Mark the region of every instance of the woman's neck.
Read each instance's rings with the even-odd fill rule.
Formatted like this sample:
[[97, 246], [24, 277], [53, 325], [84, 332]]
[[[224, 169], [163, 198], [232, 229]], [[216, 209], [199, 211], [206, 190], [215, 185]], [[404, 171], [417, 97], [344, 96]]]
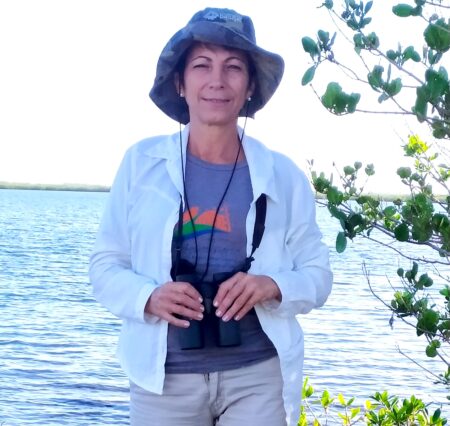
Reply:
[[[225, 128], [220, 126], [206, 126], [208, 127], [191, 126], [189, 132], [188, 151], [193, 155], [205, 161], [220, 164], [234, 163], [239, 149], [239, 140], [237, 127], [234, 125]], [[241, 151], [239, 160], [243, 159], [243, 152]]]

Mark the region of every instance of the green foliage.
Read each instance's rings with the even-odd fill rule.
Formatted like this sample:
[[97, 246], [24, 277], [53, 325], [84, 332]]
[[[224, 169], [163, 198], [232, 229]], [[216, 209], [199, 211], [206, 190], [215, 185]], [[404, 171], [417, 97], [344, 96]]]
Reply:
[[344, 252], [347, 246], [347, 238], [345, 232], [342, 232], [342, 231], [338, 233], [336, 240], [336, 250], [339, 254], [340, 253]]
[[356, 93], [346, 94], [338, 83], [332, 82], [328, 84], [327, 89], [325, 93], [322, 97], [322, 104], [330, 111], [338, 115], [353, 113], [356, 109], [356, 107], [360, 99], [360, 94]]
[[354, 405], [355, 398], [346, 399], [340, 392], [335, 399], [327, 390], [316, 396], [314, 389], [309, 383], [309, 379], [305, 378], [303, 385], [301, 410], [297, 426], [337, 424], [348, 425], [360, 424], [384, 426], [403, 425], [442, 426], [447, 425], [447, 419], [442, 414], [439, 408], [431, 412], [424, 402], [413, 395], [409, 398], [401, 400], [396, 396], [389, 395], [387, 391], [377, 392], [365, 401], [364, 407]]
[[418, 6], [414, 7], [408, 4], [399, 4], [394, 6], [393, 6], [392, 10], [395, 15], [399, 17], [405, 17], [418, 16], [421, 14], [422, 10], [422, 6]]
[[[439, 16], [432, 7], [450, 8], [443, 4], [445, 0], [429, 4], [423, 0], [415, 0], [413, 5], [405, 3], [396, 4], [392, 8], [393, 14], [400, 18], [416, 19], [420, 16], [426, 24], [422, 34], [424, 47], [410, 45], [404, 48], [399, 44], [394, 48], [382, 49], [380, 38], [376, 32], [367, 30], [372, 22], [371, 14], [373, 1], [344, 1], [342, 7], [335, 6], [334, 2], [328, 1], [321, 5], [346, 26], [350, 34], [346, 39], [352, 42], [352, 48], [368, 71], [366, 79], [358, 75], [357, 80], [366, 83], [377, 95], [379, 103], [395, 99], [396, 104], [406, 114], [414, 113], [419, 123], [427, 123], [436, 139], [450, 139], [450, 84], [446, 68], [439, 63], [444, 64], [444, 54], [450, 50], [450, 20]], [[342, 64], [335, 58], [339, 56], [335, 49], [336, 32], [332, 33], [323, 29], [319, 29], [315, 38], [308, 36], [302, 38], [303, 49], [309, 54], [313, 63], [305, 73], [302, 79], [302, 85], [312, 84], [323, 62], [329, 62], [342, 69], [345, 75], [352, 69]], [[332, 113], [338, 115], [349, 114], [359, 111], [358, 107], [362, 95], [357, 92], [346, 92], [338, 81], [329, 82], [324, 93], [321, 97], [322, 104]], [[425, 75], [415, 75], [418, 69], [410, 64], [425, 64]], [[405, 92], [413, 92], [415, 97], [414, 102], [410, 103], [411, 96], [398, 97]], [[368, 55], [374, 55], [374, 65], [370, 68]], [[417, 31], [416, 21], [410, 25], [413, 31]], [[429, 17], [425, 14], [430, 9]]]
[[[403, 122], [403, 115], [416, 117], [418, 125], [425, 125], [431, 136], [427, 142], [416, 134], [410, 134], [403, 148], [407, 164], [399, 164], [396, 177], [409, 189], [407, 198], [388, 203], [364, 192], [365, 183], [376, 171], [371, 163], [364, 168], [359, 161], [337, 170], [338, 182], [326, 176], [311, 169], [311, 179], [316, 192], [322, 196], [321, 202], [340, 225], [336, 238], [336, 252], [341, 253], [348, 249], [355, 238], [366, 238], [393, 249], [407, 260], [407, 266], [393, 271], [396, 282], [390, 302], [384, 302], [394, 318], [407, 319], [417, 335], [425, 339], [424, 351], [428, 357], [441, 359], [444, 372], [434, 374], [434, 384], [442, 384], [450, 391], [450, 278], [446, 269], [450, 264], [450, 172], [449, 149], [443, 144], [450, 139], [450, 81], [446, 66], [450, 49], [450, 20], [448, 16], [450, 0], [413, 0], [392, 5], [392, 14], [402, 20], [409, 20], [411, 33], [419, 34], [422, 40], [413, 44], [382, 46], [383, 37], [371, 29], [372, 1], [345, 0], [341, 2], [326, 1], [321, 5], [332, 17], [336, 32], [319, 29], [315, 38], [308, 37], [304, 47], [313, 62], [303, 79], [319, 93], [313, 85], [314, 79], [322, 69], [321, 64], [327, 62], [343, 72], [332, 74], [350, 80], [351, 88], [343, 90], [344, 83], [336, 81], [327, 82], [324, 95], [318, 96], [324, 107], [336, 116], [360, 112], [361, 95], [353, 92], [357, 85], [367, 88], [363, 97], [371, 96], [378, 100], [374, 112], [394, 113], [381, 110], [386, 102], [396, 108]], [[407, 417], [421, 408], [421, 402], [412, 398], [402, 404], [384, 393], [375, 395], [375, 403], [384, 408], [368, 415], [370, 424], [433, 424], [440, 414], [429, 417], [428, 423], [418, 413], [415, 423]], [[349, 50], [358, 60], [347, 66], [339, 61], [339, 53], [335, 48], [336, 33], [349, 43]], [[411, 258], [408, 253], [408, 245], [426, 246], [428, 250], [422, 257]], [[379, 232], [391, 239], [389, 243], [378, 237]], [[436, 196], [436, 186], [445, 196]], [[346, 424], [353, 424], [348, 417]], [[363, 64], [359, 70], [356, 64]], [[438, 279], [431, 277], [431, 271]]]
[[415, 49], [413, 46], [409, 46], [405, 49], [403, 51], [400, 45], [396, 51], [391, 49], [386, 52], [386, 57], [394, 64], [399, 67], [402, 67], [406, 62], [410, 60], [417, 63], [421, 61], [421, 57], [419, 53]]
[[374, 1], [370, 1], [365, 4], [351, 0], [347, 0], [345, 3], [345, 9], [342, 13], [342, 17], [346, 22], [349, 27], [353, 30], [357, 30], [366, 26], [371, 22], [372, 18], [366, 16], [372, 7]]
[[302, 78], [302, 85], [306, 85], [310, 83], [313, 79], [315, 74], [316, 66], [311, 66], [305, 73], [303, 77]]
[[438, 353], [438, 350], [441, 346], [441, 342], [438, 340], [432, 340], [426, 349], [426, 353], [428, 357], [436, 357]]
[[409, 237], [409, 228], [407, 224], [403, 222], [396, 226], [394, 230], [394, 233], [396, 240], [403, 242], [408, 241]]
[[363, 50], [367, 50], [369, 51], [373, 49], [377, 49], [379, 47], [380, 43], [378, 36], [374, 33], [372, 32], [366, 36], [360, 33], [355, 34], [353, 37], [353, 41], [355, 46], [355, 50], [358, 54]]
[[318, 45], [312, 38], [308, 37], [303, 37], [302, 40], [302, 45], [305, 52], [309, 53], [313, 59], [317, 56], [319, 55], [320, 51]]
[[[377, 241], [373, 236], [373, 230], [381, 231], [399, 243], [424, 244], [434, 249], [440, 257], [447, 259], [450, 254], [450, 237], [449, 200], [439, 201], [435, 198], [426, 183], [429, 174], [433, 172], [438, 176], [434, 166], [438, 157], [418, 135], [411, 135], [404, 147], [405, 156], [414, 162], [414, 167], [399, 167], [398, 176], [410, 190], [411, 195], [405, 199], [389, 204], [364, 193], [364, 188], [358, 186], [363, 168], [367, 179], [375, 173], [373, 166], [364, 168], [361, 162], [343, 167], [342, 172], [338, 171], [341, 187], [333, 184], [332, 176], [326, 178], [324, 173], [311, 172], [312, 182], [316, 191], [324, 196], [322, 203], [326, 205], [331, 215], [339, 221], [341, 228], [336, 237], [336, 251], [342, 254], [348, 247], [348, 242], [359, 236]], [[428, 291], [434, 284], [433, 278], [426, 272], [419, 272], [422, 264], [428, 261], [424, 258], [413, 261], [410, 269], [398, 268], [396, 272], [402, 286], [402, 290], [396, 290], [391, 301], [387, 306], [397, 318], [415, 318], [416, 336], [425, 336], [427, 340], [425, 351], [427, 356], [445, 358], [445, 350], [450, 341], [450, 285], [446, 285], [439, 293], [444, 301], [438, 305], [429, 303], [430, 299]], [[443, 373], [438, 380], [450, 389], [450, 379]]]
[[437, 20], [433, 23], [430, 23], [424, 32], [424, 37], [427, 44], [431, 49], [441, 53], [447, 52], [450, 47], [450, 20], [447, 24], [443, 18], [442, 18]]
[[377, 65], [373, 69], [367, 76], [369, 83], [373, 90], [383, 93], [379, 96], [378, 101], [380, 103], [396, 95], [401, 92], [402, 86], [402, 81], [399, 77], [393, 80], [390, 80], [391, 71], [390, 73], [390, 64], [388, 74], [387, 80], [383, 79], [384, 67]]
[[430, 105], [436, 110], [442, 112], [443, 120], [434, 118], [430, 121], [433, 132], [433, 136], [438, 139], [450, 138], [449, 120], [450, 114], [450, 85], [447, 71], [444, 67], [440, 67], [438, 71], [430, 68], [425, 72], [425, 81], [421, 86], [417, 87], [416, 93], [417, 95], [415, 104], [412, 109], [420, 122], [427, 121], [428, 109]]

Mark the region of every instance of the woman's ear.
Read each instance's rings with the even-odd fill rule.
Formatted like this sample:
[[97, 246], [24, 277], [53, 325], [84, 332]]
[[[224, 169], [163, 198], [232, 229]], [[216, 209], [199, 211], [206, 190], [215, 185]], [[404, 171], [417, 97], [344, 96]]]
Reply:
[[247, 99], [251, 98], [253, 96], [255, 89], [255, 87], [256, 85], [254, 80], [251, 80], [249, 83], [248, 89], [247, 92]]
[[184, 90], [183, 86], [179, 73], [175, 73], [174, 76], [174, 82], [176, 89], [177, 92], [180, 97], [184, 97]]

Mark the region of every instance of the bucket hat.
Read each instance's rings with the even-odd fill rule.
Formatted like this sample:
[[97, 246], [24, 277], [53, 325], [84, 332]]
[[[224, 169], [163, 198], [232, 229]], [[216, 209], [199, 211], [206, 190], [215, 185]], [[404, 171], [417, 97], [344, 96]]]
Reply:
[[186, 26], [174, 34], [163, 49], [158, 60], [155, 80], [149, 96], [153, 101], [166, 115], [183, 124], [187, 124], [189, 120], [188, 106], [184, 98], [180, 97], [175, 86], [174, 75], [178, 63], [192, 43], [199, 42], [215, 44], [247, 52], [255, 69], [255, 90], [250, 100], [240, 112], [238, 116], [246, 116], [253, 117], [255, 112], [261, 109], [268, 101], [274, 93], [280, 83], [284, 70], [284, 62], [281, 56], [263, 49], [256, 44], [255, 30], [252, 21], [248, 16], [242, 15], [231, 9], [213, 8], [207, 8], [194, 14]]

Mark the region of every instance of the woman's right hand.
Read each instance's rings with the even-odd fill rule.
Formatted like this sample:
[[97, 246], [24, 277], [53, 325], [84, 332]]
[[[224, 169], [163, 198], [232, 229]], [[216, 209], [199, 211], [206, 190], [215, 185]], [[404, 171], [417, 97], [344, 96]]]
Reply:
[[[189, 282], [167, 282], [154, 290], [147, 302], [145, 308], [145, 312], [151, 315], [154, 315], [162, 319], [175, 326], [186, 328], [189, 327], [190, 322], [184, 318], [195, 320], [201, 320], [203, 316], [204, 307], [202, 303], [202, 299], [200, 294]], [[180, 317], [184, 317], [182, 320]]]

